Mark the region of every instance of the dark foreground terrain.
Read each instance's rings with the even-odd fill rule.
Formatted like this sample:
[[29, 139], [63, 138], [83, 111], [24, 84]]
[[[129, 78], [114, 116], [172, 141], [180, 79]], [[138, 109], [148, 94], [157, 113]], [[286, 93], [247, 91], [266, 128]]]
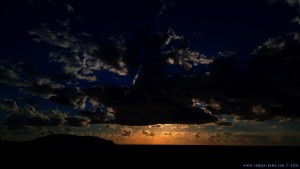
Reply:
[[285, 147], [263, 146], [162, 146], [120, 145], [116, 145], [111, 141], [93, 137], [83, 137], [68, 135], [52, 135], [27, 142], [21, 142], [1, 141], [0, 144], [1, 159], [0, 160], [2, 165], [7, 164], [11, 167], [17, 166], [39, 168], [49, 167], [56, 168], [62, 168], [59, 166], [76, 167], [85, 167], [102, 168], [105, 166], [119, 166], [130, 167], [132, 166], [141, 168], [169, 166], [189, 168], [233, 167], [236, 168], [300, 168], [300, 147], [289, 146]]

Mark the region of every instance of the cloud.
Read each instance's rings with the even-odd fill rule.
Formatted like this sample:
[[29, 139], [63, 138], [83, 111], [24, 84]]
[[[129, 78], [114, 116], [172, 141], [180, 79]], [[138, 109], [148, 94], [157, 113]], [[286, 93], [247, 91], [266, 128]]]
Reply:
[[[159, 124], [172, 123], [187, 124], [191, 123], [194, 124], [212, 122], [218, 119], [211, 115], [204, 112], [200, 109], [194, 108], [192, 106], [192, 102], [188, 100], [187, 103], [184, 97], [176, 97], [176, 94], [182, 94], [178, 89], [174, 89], [175, 97], [169, 97], [169, 91], [163, 91], [166, 93], [160, 93], [166, 88], [160, 88], [160, 86], [156, 86], [157, 91], [150, 88], [144, 86], [137, 91], [135, 87], [132, 91], [125, 88], [113, 87], [107, 87], [103, 90], [96, 88], [90, 89], [85, 91], [88, 96], [94, 97], [98, 97], [104, 105], [108, 106], [113, 108], [114, 110], [115, 123], [127, 125], [148, 125]], [[167, 89], [172, 91], [172, 88]]]
[[[49, 61], [61, 64], [63, 72], [73, 80], [85, 80], [89, 82], [97, 81], [96, 71], [105, 70], [121, 75], [129, 75], [133, 78], [134, 86], [130, 87], [114, 86], [95, 86], [81, 89], [65, 87], [46, 79], [40, 79], [33, 88], [44, 91], [40, 86], [50, 89], [48, 95], [49, 100], [68, 105], [80, 110], [81, 115], [88, 117], [92, 123], [102, 123], [107, 122], [128, 125], [150, 125], [162, 123], [175, 124], [199, 124], [215, 122], [220, 125], [232, 125], [225, 121], [219, 120], [217, 115], [234, 115], [239, 120], [262, 121], [269, 120], [278, 116], [290, 117], [295, 118], [299, 116], [294, 105], [299, 99], [300, 94], [299, 85], [296, 79], [299, 61], [297, 59], [299, 43], [294, 36], [289, 35], [270, 38], [264, 43], [258, 46], [251, 54], [252, 59], [243, 69], [236, 67], [242, 63], [238, 60], [238, 54], [234, 52], [220, 52], [213, 56], [208, 56], [197, 51], [190, 50], [190, 42], [182, 36], [177, 35], [172, 29], [166, 32], [151, 32], [146, 29], [137, 33], [136, 41], [125, 41], [123, 37], [118, 38], [114, 37], [96, 42], [92, 36], [88, 38], [79, 34], [71, 34], [68, 30], [64, 31], [51, 30], [46, 24], [39, 29], [31, 31], [31, 35], [36, 37], [36, 41], [51, 44], [57, 48], [49, 54]], [[180, 77], [170, 76], [165, 71], [168, 64], [181, 65], [187, 72], [198, 66], [204, 66], [210, 75], [206, 76], [200, 73], [192, 76], [188, 75]], [[87, 103], [90, 98], [97, 98], [97, 102], [113, 109], [114, 120], [109, 120], [103, 109], [87, 110]], [[197, 103], [193, 103], [193, 99], [198, 99]], [[127, 67], [133, 68], [130, 72]]]
[[92, 74], [94, 73], [92, 69], [89, 69], [85, 63], [85, 60], [80, 58], [77, 54], [74, 54], [61, 51], [57, 51], [49, 53], [50, 61], [55, 62], [57, 62], [63, 64], [63, 72], [67, 75], [73, 78], [84, 80], [91, 82], [93, 82], [97, 80], [96, 76]]
[[150, 128], [163, 128], [164, 125], [162, 124], [158, 124], [154, 125], [151, 125]]
[[51, 88], [56, 89], [63, 88], [64, 86], [64, 85], [53, 82], [50, 78], [41, 78], [37, 80], [36, 84], [42, 86], [49, 86]]
[[300, 42], [300, 33], [296, 32], [295, 34], [294, 32], [294, 40]]
[[59, 103], [73, 107], [77, 109], [81, 109], [81, 110], [85, 109], [86, 105], [87, 97], [80, 89], [76, 88], [63, 88], [65, 89], [57, 90], [55, 94], [48, 99], [51, 101]]
[[172, 52], [168, 52], [165, 54], [172, 56], [168, 58], [167, 59], [168, 64], [177, 64], [181, 65], [186, 69], [190, 69], [196, 66], [201, 65], [207, 65], [211, 64], [214, 60], [214, 59], [195, 51], [186, 51], [184, 52], [180, 51], [179, 53], [175, 53], [179, 51], [170, 51]]
[[300, 17], [298, 16], [294, 18], [293, 21], [295, 23], [299, 24], [300, 26]]
[[[101, 113], [85, 110], [87, 98], [99, 98], [103, 104], [114, 109], [114, 122], [122, 124], [133, 125], [144, 125], [162, 123], [192, 123], [196, 124], [216, 121], [217, 118], [201, 110], [189, 107], [190, 102], [190, 98], [182, 98], [182, 102], [175, 98], [171, 98], [171, 104], [167, 95], [161, 96], [160, 91], [154, 91], [154, 95], [150, 94], [152, 86], [141, 86], [144, 82], [148, 81], [154, 85], [158, 78], [163, 82], [170, 83], [173, 79], [166, 78], [163, 72], [162, 66], [166, 64], [166, 60], [167, 54], [160, 49], [171, 48], [173, 53], [172, 54], [177, 64], [181, 64], [188, 69], [201, 64], [206, 65], [212, 63], [213, 59], [194, 51], [188, 49], [189, 43], [181, 36], [175, 34], [173, 30], [170, 30], [166, 33], [159, 33], [142, 40], [138, 44], [132, 43], [125, 43], [122, 37], [118, 38], [113, 37], [107, 40], [96, 42], [82, 40], [80, 35], [72, 35], [67, 31], [61, 31], [50, 30], [48, 25], [44, 24], [38, 29], [29, 32], [30, 35], [35, 36], [36, 42], [45, 42], [60, 48], [59, 50], [55, 50], [49, 54], [50, 61], [62, 64], [63, 72], [72, 78], [91, 82], [96, 81], [95, 71], [104, 69], [122, 75], [128, 75], [127, 65], [139, 66], [140, 70], [138, 74], [136, 89], [128, 89], [116, 87], [107, 87], [103, 90], [98, 87], [90, 88], [78, 91], [62, 86], [54, 86], [55, 84], [46, 79], [40, 79], [29, 91], [41, 95], [49, 100], [71, 106], [83, 110], [84, 115], [90, 118], [92, 123], [102, 123], [106, 120]], [[145, 59], [151, 62], [139, 61], [140, 53], [145, 53]], [[174, 86], [174, 92], [182, 93], [178, 87]], [[160, 90], [165, 90], [165, 86], [155, 86]], [[173, 48], [171, 42], [178, 41], [177, 45]], [[158, 73], [163, 79], [155, 77]], [[135, 101], [139, 98], [143, 98], [138, 102]], [[156, 97], [161, 99], [156, 101]]]
[[106, 126], [105, 127], [112, 130], [116, 129], [116, 125], [112, 124], [106, 124]]
[[67, 3], [66, 8], [69, 13], [73, 13], [74, 11], [74, 7], [72, 5], [68, 4]]
[[233, 124], [229, 122], [223, 121], [219, 121], [215, 124], [222, 126], [233, 126]]
[[172, 65], [174, 64], [181, 65], [186, 69], [188, 70], [199, 65], [207, 65], [211, 64], [214, 60], [214, 58], [206, 56], [207, 55], [202, 54], [197, 51], [193, 51], [189, 49], [190, 44], [189, 43], [183, 36], [176, 35], [174, 31], [170, 28], [167, 34], [167, 39], [164, 45], [167, 46], [171, 43], [170, 42], [176, 41], [177, 45], [172, 46], [171, 49], [163, 52], [161, 53], [166, 56], [166, 61], [167, 63]]
[[44, 113], [35, 111], [35, 109], [33, 109], [33, 111], [28, 112], [25, 108], [22, 112], [14, 114], [9, 115], [6, 120], [3, 124], [5, 125], [12, 126], [70, 126], [81, 127], [85, 127], [89, 126], [89, 124], [90, 120], [88, 118], [79, 116], [68, 116], [56, 110], [49, 111]]
[[0, 65], [0, 83], [1, 83], [11, 86], [25, 86], [27, 85], [26, 82], [24, 82], [20, 76], [14, 71], [8, 68], [6, 68]]
[[[125, 63], [123, 59], [123, 56], [126, 49], [123, 39], [113, 38], [113, 37], [103, 42], [98, 43], [88, 40], [83, 40], [87, 36], [80, 34], [76, 35], [72, 35], [68, 29], [64, 31], [59, 31], [51, 30], [47, 24], [43, 24], [40, 28], [35, 30], [29, 31], [29, 34], [35, 37], [33, 40], [39, 43], [44, 42], [48, 43], [60, 48], [60, 50], [55, 50], [49, 53], [49, 57], [51, 62], [56, 62], [62, 64], [64, 73], [69, 76], [78, 79], [93, 82], [97, 80], [96, 76], [94, 75], [94, 71], [103, 70], [103, 69], [120, 75], [127, 75], [128, 71]], [[83, 57], [79, 56], [83, 54]]]
[[300, 0], [269, 0], [269, 3], [282, 2], [286, 2], [287, 3], [292, 7], [298, 7], [300, 3]]
[[19, 110], [19, 108], [15, 101], [11, 99], [7, 98], [0, 98], [0, 109], [6, 110], [7, 111], [11, 111], [15, 112]]
[[36, 77], [36, 79], [32, 81], [29, 85], [25, 87], [21, 90], [23, 93], [30, 94], [34, 96], [39, 96], [45, 99], [58, 103], [73, 107], [73, 108], [80, 109], [82, 110], [86, 108], [86, 104], [88, 97], [88, 96], [84, 94], [85, 93], [79, 89], [81, 88], [75, 87], [67, 87], [64, 85], [60, 83], [58, 83], [47, 77]]
[[130, 128], [122, 128], [120, 129], [121, 131], [121, 135], [124, 136], [128, 137], [132, 136], [133, 132], [134, 131]]
[[34, 29], [36, 30], [29, 31], [29, 34], [35, 37], [33, 40], [38, 43], [42, 42], [46, 42], [52, 45], [57, 46], [63, 48], [71, 49], [75, 52], [79, 50], [80, 48], [79, 42], [77, 38], [66, 31], [53, 31], [49, 29], [47, 24], [43, 24], [39, 29]]
[[30, 94], [36, 96], [40, 96], [43, 98], [48, 99], [54, 96], [56, 96], [59, 91], [63, 90], [63, 89], [65, 86], [59, 83], [55, 82], [50, 78], [46, 77], [35, 77], [35, 79], [30, 80], [33, 81], [21, 90], [22, 92]]
[[17, 64], [12, 64], [12, 68], [13, 66], [12, 70], [19, 73], [20, 74], [24, 73], [28, 75], [36, 77], [37, 76], [41, 76], [41, 75], [33, 66], [26, 64], [22, 62], [18, 62]]
[[109, 114], [112, 112], [108, 111], [105, 111], [104, 108], [102, 108], [97, 106], [93, 109], [95, 110], [86, 110], [80, 111], [80, 114], [89, 118], [90, 120], [91, 118], [91, 123], [108, 123], [113, 121], [114, 119], [113, 115]]
[[257, 48], [254, 52], [258, 50], [259, 51], [263, 49], [264, 48], [269, 49], [270, 51], [270, 49], [274, 50], [275, 53], [283, 49], [285, 46], [286, 45], [284, 39], [281, 37], [277, 37], [279, 38], [272, 38], [268, 40], [262, 45], [257, 47]]
[[67, 114], [55, 109], [42, 112], [37, 110], [33, 106], [27, 105], [23, 108], [19, 108], [15, 101], [8, 99], [2, 98], [0, 101], [0, 108], [3, 109], [11, 111], [11, 114], [9, 114], [3, 124], [12, 127], [33, 126], [69, 126], [82, 127], [86, 127], [90, 124], [90, 120], [89, 118], [76, 115], [74, 116], [68, 116]]
[[160, 9], [157, 13], [156, 15], [158, 16], [162, 15], [168, 11], [168, 10], [176, 5], [176, 2], [172, 0], [170, 1], [159, 1], [160, 5], [159, 3], [160, 6]]
[[[210, 79], [212, 77], [213, 85], [216, 89], [210, 93], [208, 92], [211, 98], [202, 98], [206, 104], [206, 107], [214, 114], [234, 114], [239, 120], [263, 121], [275, 118], [277, 116], [296, 118], [300, 116], [297, 112], [297, 107], [294, 101], [299, 100], [300, 94], [299, 84], [295, 77], [299, 76], [297, 72], [300, 65], [299, 59], [297, 59], [299, 52], [298, 48], [300, 47], [299, 41], [296, 41], [291, 34], [284, 36], [268, 39], [264, 44], [259, 46], [252, 54], [252, 61], [248, 64], [250, 65], [242, 70], [235, 68], [234, 65], [238, 62], [233, 58], [220, 58], [215, 61], [212, 66]], [[214, 101], [209, 100], [213, 97]], [[214, 107], [215, 104], [219, 105]], [[218, 83], [223, 85], [218, 85]]]
[[147, 130], [142, 130], [142, 133], [140, 134], [142, 134], [148, 137], [148, 136], [152, 136], [152, 137], [156, 135], [151, 131]]
[[172, 133], [170, 132], [168, 133], [164, 133], [165, 136], [169, 136], [172, 137]]
[[286, 0], [291, 6], [296, 7], [300, 5], [300, 0]]
[[51, 119], [46, 115], [35, 110], [35, 108], [31, 106], [27, 105], [26, 107], [17, 112], [13, 114], [9, 115], [4, 123], [5, 125], [14, 126], [22, 126], [26, 125], [33, 126], [44, 126], [53, 125]]
[[[77, 87], [66, 87], [67, 83], [62, 84], [61, 79], [57, 78], [57, 76], [46, 76], [26, 64], [22, 63], [17, 63], [19, 64], [11, 65], [14, 69], [8, 69], [0, 66], [1, 71], [0, 84], [1, 82], [10, 86], [19, 86], [22, 93], [30, 94], [34, 96], [39, 96], [45, 99], [56, 102], [71, 106], [77, 109], [85, 109], [88, 96], [87, 96]], [[25, 78], [21, 78], [20, 73]]]
[[71, 126], [80, 127], [85, 127], [89, 126], [90, 122], [90, 119], [89, 118], [75, 115], [76, 116], [68, 117], [66, 118], [67, 124]]

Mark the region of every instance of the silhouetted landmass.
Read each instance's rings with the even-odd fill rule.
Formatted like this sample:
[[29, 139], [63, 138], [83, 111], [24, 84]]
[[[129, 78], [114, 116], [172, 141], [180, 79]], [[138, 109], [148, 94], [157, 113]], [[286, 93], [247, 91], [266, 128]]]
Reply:
[[[26, 142], [1, 141], [0, 146], [3, 162], [6, 162], [6, 158], [18, 161], [26, 161], [30, 167], [34, 161], [44, 162], [50, 165], [56, 166], [61, 164], [71, 166], [83, 165], [88, 166], [99, 165], [105, 163], [112, 165], [131, 166], [138, 166], [141, 164], [154, 167], [159, 164], [169, 165], [170, 166], [185, 165], [186, 167], [196, 165], [196, 168], [206, 168], [202, 166], [219, 167], [237, 167], [244, 168], [243, 164], [295, 164], [300, 166], [299, 153], [300, 147], [290, 146], [229, 146], [200, 146], [150, 145], [117, 145], [110, 141], [99, 138], [87, 136], [61, 135], [52, 135]], [[116, 162], [110, 163], [111, 160]]]
[[1, 141], [1, 145], [2, 149], [9, 151], [23, 152], [28, 150], [36, 152], [49, 152], [53, 151], [58, 152], [81, 151], [95, 151], [99, 149], [104, 150], [112, 150], [117, 147], [116, 146], [112, 141], [106, 140], [101, 138], [89, 136], [80, 136], [64, 134], [53, 134], [55, 135], [50, 135], [32, 140], [30, 141], [21, 142], [11, 141]]
[[45, 137], [38, 138], [34, 140], [30, 141], [30, 143], [37, 144], [48, 145], [52, 145], [71, 146], [115, 146], [115, 144], [111, 141], [96, 137], [88, 136], [81, 136], [62, 134], [56, 134], [52, 135], [49, 135]]

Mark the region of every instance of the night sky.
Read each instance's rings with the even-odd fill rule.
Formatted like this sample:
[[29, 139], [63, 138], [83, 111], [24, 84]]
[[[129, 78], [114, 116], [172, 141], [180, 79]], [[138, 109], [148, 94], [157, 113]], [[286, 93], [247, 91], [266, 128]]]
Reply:
[[300, 88], [300, 0], [229, 0], [225, 1], [171, 0], [138, 0], [134, 1], [112, 0], [99, 1], [93, 0], [6, 0], [0, 3], [0, 136], [2, 140], [15, 140], [22, 141], [53, 134], [69, 134], [95, 136], [111, 140], [118, 144], [241, 145], [300, 145], [300, 122], [299, 118]]

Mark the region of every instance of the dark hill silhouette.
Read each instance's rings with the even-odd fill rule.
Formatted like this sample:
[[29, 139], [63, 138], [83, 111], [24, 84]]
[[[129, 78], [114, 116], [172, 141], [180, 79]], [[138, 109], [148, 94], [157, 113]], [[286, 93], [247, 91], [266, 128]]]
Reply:
[[53, 134], [55, 135], [50, 135], [43, 137], [35, 139], [36, 140], [29, 141], [29, 143], [46, 145], [50, 145], [69, 146], [111, 146], [111, 147], [116, 145], [111, 141], [96, 137], [88, 136], [80, 136], [64, 134]]
[[105, 151], [110, 152], [116, 150], [116, 145], [111, 141], [96, 137], [88, 136], [80, 136], [64, 134], [55, 134], [39, 138], [29, 141], [20, 142], [14, 141], [1, 141], [0, 148], [1, 146], [1, 150], [9, 152], [16, 152], [20, 153], [31, 152], [39, 153], [52, 152], [60, 152], [64, 153], [88, 151]]
[[[102, 164], [112, 160], [116, 161], [108, 164], [115, 165], [130, 166], [142, 163], [151, 166], [155, 166], [158, 164], [167, 164], [171, 166], [176, 166], [181, 163], [187, 167], [197, 165], [202, 166], [217, 167], [223, 167], [244, 168], [242, 164], [297, 164], [300, 166], [299, 156], [300, 146], [206, 146], [202, 146], [150, 145], [116, 145], [111, 141], [95, 137], [87, 136], [80, 136], [60, 134], [55, 134], [29, 141], [22, 142], [6, 141], [0, 141], [0, 146], [1, 162], [6, 162], [10, 165], [19, 165], [18, 161], [26, 162], [21, 164], [32, 168], [34, 160], [57, 168], [57, 165], [64, 165], [77, 167], [78, 164], [86, 167], [86, 165], [93, 167], [96, 164]], [[12, 158], [17, 163], [10, 163]], [[140, 163], [134, 163], [138, 161]]]

